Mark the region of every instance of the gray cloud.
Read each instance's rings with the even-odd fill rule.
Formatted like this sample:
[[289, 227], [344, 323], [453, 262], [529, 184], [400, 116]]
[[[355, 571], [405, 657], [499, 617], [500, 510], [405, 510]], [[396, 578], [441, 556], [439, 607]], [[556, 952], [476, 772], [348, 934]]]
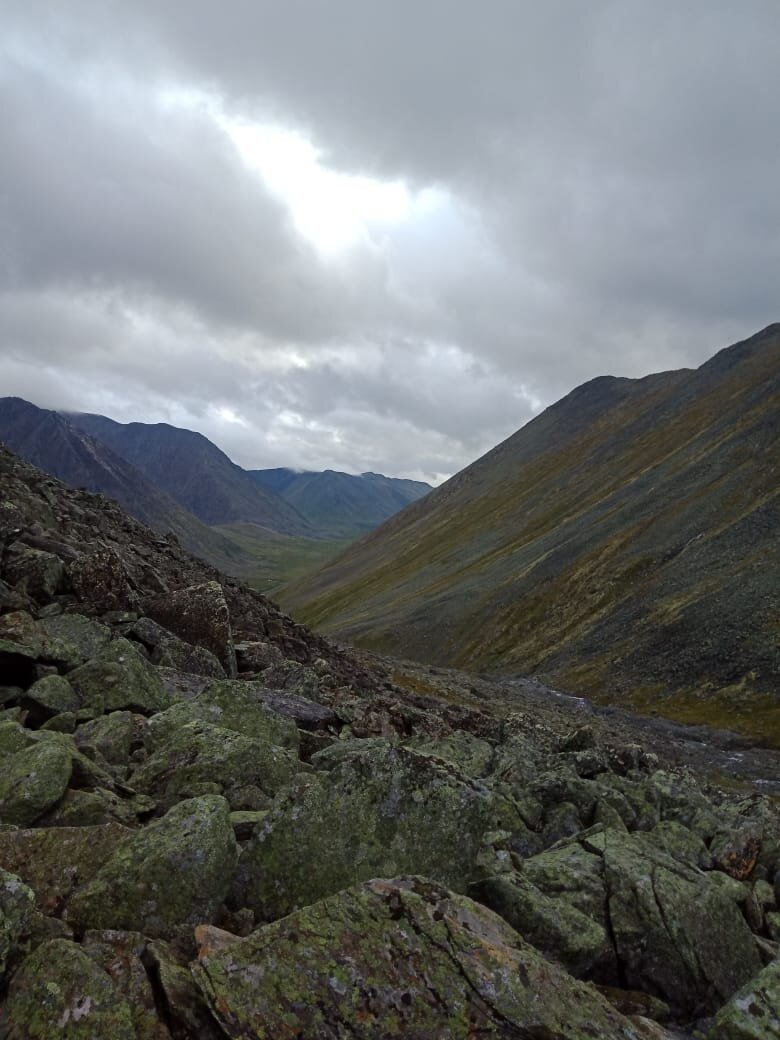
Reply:
[[[716, 349], [776, 319], [776, 276], [780, 266], [780, 70], [775, 59], [780, 9], [774, 0], [651, 5], [633, 0], [462, 3], [361, 0], [211, 3], [140, 0], [73, 0], [67, 5], [1, 2], [5, 30], [0, 59], [0, 392], [21, 394], [43, 405], [103, 411], [117, 418], [173, 421], [199, 428], [246, 465], [332, 466], [438, 477], [461, 467], [575, 384], [603, 372], [629, 375], [699, 363]], [[428, 191], [438, 202], [399, 224], [368, 226], [365, 238], [337, 257], [322, 255], [300, 235], [286, 206], [241, 159], [215, 114], [295, 129], [316, 144], [330, 169], [404, 181], [413, 197]]]

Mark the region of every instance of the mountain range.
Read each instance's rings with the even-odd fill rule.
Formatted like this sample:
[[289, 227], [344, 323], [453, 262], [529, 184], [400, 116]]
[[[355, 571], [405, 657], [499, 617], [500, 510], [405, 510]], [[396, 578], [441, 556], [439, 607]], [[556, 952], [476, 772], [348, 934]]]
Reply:
[[708, 720], [761, 730], [770, 716], [780, 733], [780, 649], [780, 540], [780, 324], [720, 352], [698, 369], [660, 373], [641, 379], [601, 377], [582, 385], [469, 467], [353, 545], [305, 582], [286, 590], [282, 603], [306, 622], [362, 646], [435, 664], [511, 673], [530, 673], [603, 701], [622, 701], [642, 710], [660, 710], [683, 719]]
[[[427, 484], [370, 474], [356, 476], [330, 471], [323, 473], [296, 473], [292, 470], [246, 471], [203, 435], [167, 424], [119, 423], [101, 415], [57, 412], [39, 408], [20, 398], [0, 398], [0, 439], [25, 459], [70, 485], [106, 494], [120, 503], [129, 513], [162, 533], [172, 531], [186, 548], [228, 573], [261, 578], [281, 552], [288, 568], [298, 559], [319, 561], [431, 489]], [[278, 490], [269, 474], [289, 474], [284, 487]]]

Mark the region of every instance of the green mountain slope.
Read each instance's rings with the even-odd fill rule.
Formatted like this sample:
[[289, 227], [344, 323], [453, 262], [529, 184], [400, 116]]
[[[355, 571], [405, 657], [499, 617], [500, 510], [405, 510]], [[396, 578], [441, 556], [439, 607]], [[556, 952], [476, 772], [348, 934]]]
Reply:
[[277, 492], [318, 530], [334, 538], [356, 537], [374, 528], [412, 502], [426, 495], [432, 489], [427, 483], [389, 477], [371, 472], [355, 475], [331, 470], [300, 473], [287, 469], [249, 471], [257, 482]]
[[363, 645], [435, 663], [534, 674], [605, 700], [622, 700], [682, 717], [741, 723], [780, 694], [780, 496], [780, 325], [720, 352], [698, 370], [666, 373], [637, 380], [603, 377], [581, 386], [478, 461], [353, 546], [313, 578], [285, 592], [284, 605], [309, 622]]
[[75, 426], [59, 413], [37, 407], [19, 398], [1, 398], [0, 403], [0, 440], [27, 461], [72, 486], [104, 494], [120, 503], [130, 514], [161, 533], [173, 532], [188, 550], [227, 572], [238, 574], [253, 565], [253, 556], [223, 533], [211, 529], [179, 505], [173, 498], [151, 482], [137, 469], [97, 439]]

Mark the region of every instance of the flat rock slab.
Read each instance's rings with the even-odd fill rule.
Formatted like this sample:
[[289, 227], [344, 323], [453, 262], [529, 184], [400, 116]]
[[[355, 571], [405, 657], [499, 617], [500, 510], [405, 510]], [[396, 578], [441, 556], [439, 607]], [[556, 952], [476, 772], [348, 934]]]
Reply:
[[210, 928], [199, 929], [200, 955], [192, 970], [227, 1036], [243, 1040], [306, 1036], [319, 1039], [402, 1037], [408, 1040], [547, 1037], [551, 1040], [636, 1040], [637, 1030], [593, 989], [585, 986], [548, 961], [491, 911], [424, 879], [414, 877], [372, 881], [343, 891], [235, 942]]

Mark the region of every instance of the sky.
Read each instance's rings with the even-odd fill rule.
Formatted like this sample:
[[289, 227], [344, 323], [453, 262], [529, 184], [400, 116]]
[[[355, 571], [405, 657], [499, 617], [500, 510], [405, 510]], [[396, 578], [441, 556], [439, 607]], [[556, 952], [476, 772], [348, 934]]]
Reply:
[[780, 319], [780, 4], [775, 0], [482, 0], [187, 0], [0, 0], [0, 395], [19, 395], [41, 406], [106, 414], [120, 421], [169, 422], [205, 433], [242, 466], [371, 471], [439, 482], [483, 453], [578, 384], [601, 374], [633, 376], [699, 364], [721, 348]]

